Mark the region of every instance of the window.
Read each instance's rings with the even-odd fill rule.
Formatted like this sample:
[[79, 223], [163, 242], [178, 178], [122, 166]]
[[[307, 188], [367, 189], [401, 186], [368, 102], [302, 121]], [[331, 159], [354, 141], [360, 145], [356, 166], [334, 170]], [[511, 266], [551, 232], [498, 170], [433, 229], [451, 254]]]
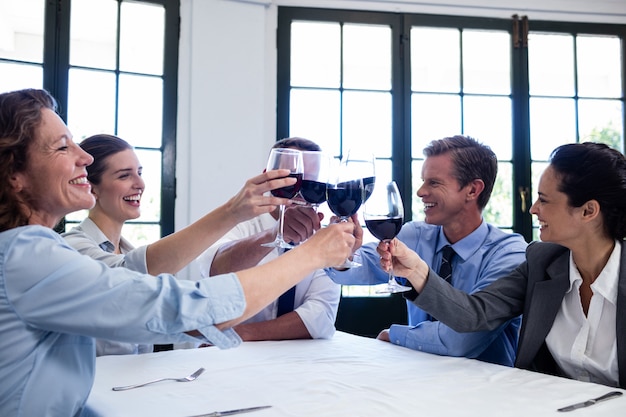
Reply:
[[537, 227], [529, 213], [539, 176], [552, 150], [559, 144], [591, 140], [604, 142], [624, 152], [624, 45], [626, 26], [559, 22], [532, 22], [531, 32], [526, 18], [496, 19], [367, 12], [280, 7], [278, 11], [278, 99], [277, 132], [279, 137], [298, 136], [311, 138], [339, 158], [352, 146], [372, 148], [377, 158], [377, 176], [389, 177], [397, 182], [405, 202], [405, 220], [423, 219], [421, 200], [415, 194], [421, 183], [422, 150], [431, 140], [460, 133], [474, 137], [492, 148], [499, 159], [499, 174], [489, 203], [484, 212], [485, 220], [505, 230], [519, 232], [529, 241], [537, 238]]
[[[133, 145], [143, 166], [146, 187], [141, 219], [125, 223], [123, 234], [135, 245], [147, 244], [174, 230], [174, 156], [175, 148], [179, 2], [169, 0], [136, 1], [114, 0], [82, 0], [60, 1], [27, 0], [18, 2], [0, 1], [0, 91], [6, 91], [29, 87], [45, 88], [58, 99], [61, 114], [77, 142], [95, 133], [108, 133], [118, 135]], [[86, 216], [86, 211], [68, 214], [61, 230], [79, 222]]]

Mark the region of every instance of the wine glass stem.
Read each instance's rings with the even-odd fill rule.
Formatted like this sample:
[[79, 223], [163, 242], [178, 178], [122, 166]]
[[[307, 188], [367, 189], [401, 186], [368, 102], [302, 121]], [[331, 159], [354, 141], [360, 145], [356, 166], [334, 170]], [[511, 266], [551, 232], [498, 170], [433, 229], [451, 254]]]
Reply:
[[283, 235], [284, 227], [284, 223], [285, 205], [280, 205], [279, 208], [279, 226], [278, 235], [276, 238], [277, 241], [284, 241]]

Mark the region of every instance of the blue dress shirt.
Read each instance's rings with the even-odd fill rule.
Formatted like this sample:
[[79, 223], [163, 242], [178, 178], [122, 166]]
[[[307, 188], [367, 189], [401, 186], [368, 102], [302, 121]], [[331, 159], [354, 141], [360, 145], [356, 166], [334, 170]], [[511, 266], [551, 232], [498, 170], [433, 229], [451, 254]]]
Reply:
[[[105, 263], [110, 267], [125, 267], [132, 270], [144, 273], [148, 272], [146, 259], [147, 245], [136, 248], [122, 236], [119, 243], [120, 254], [114, 253], [115, 246], [93, 221], [88, 216], [81, 223], [62, 235], [69, 244], [80, 253]], [[96, 344], [96, 356], [146, 353], [154, 351], [152, 345], [97, 339]]]
[[[134, 343], [162, 343], [207, 342], [222, 348], [237, 346], [241, 340], [232, 329], [220, 331], [214, 325], [240, 316], [244, 311], [246, 301], [236, 274], [227, 274], [195, 282], [179, 280], [167, 273], [154, 277], [122, 268], [110, 268], [103, 263], [82, 255], [69, 246], [62, 237], [50, 229], [40, 226], [26, 226], [0, 232], [0, 360], [0, 416], [79, 416], [93, 383], [95, 362], [95, 337]], [[183, 332], [196, 329], [202, 334], [202, 338], [191, 337]]]
[[[392, 343], [416, 350], [442, 355], [475, 358], [492, 363], [513, 366], [515, 358], [520, 322], [520, 318], [515, 318], [493, 331], [466, 333], [458, 333], [437, 321], [431, 321], [427, 313], [417, 307], [412, 302], [407, 302], [408, 318], [409, 325], [391, 325], [389, 336]], [[457, 255], [452, 259], [452, 285], [468, 293], [476, 292], [497, 279], [506, 275], [524, 261], [526, 243], [521, 235], [507, 233], [483, 221], [476, 230], [452, 246]], [[450, 244], [445, 237], [441, 226], [430, 225], [423, 222], [409, 222], [404, 225], [397, 237], [410, 248], [420, 255], [433, 271], [437, 271], [441, 261], [443, 247]], [[327, 269], [329, 276], [337, 283], [349, 285], [376, 285], [388, 281], [388, 274], [380, 268], [380, 257], [376, 251], [377, 241], [364, 245], [355, 254], [355, 260], [364, 266], [343, 271]]]

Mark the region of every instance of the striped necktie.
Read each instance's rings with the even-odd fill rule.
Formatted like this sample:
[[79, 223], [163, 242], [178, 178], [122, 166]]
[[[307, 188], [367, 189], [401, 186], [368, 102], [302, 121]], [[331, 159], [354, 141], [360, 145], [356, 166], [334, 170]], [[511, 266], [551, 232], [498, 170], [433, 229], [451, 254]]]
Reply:
[[455, 255], [455, 251], [450, 245], [446, 245], [442, 250], [442, 258], [439, 270], [439, 276], [449, 282], [451, 282], [452, 270], [451, 264], [453, 256]]

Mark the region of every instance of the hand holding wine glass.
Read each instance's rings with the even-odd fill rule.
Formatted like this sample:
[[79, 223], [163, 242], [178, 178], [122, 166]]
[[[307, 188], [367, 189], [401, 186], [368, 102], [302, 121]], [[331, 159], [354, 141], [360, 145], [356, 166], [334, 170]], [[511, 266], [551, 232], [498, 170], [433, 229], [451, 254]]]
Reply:
[[[289, 177], [295, 177], [298, 181], [293, 185], [272, 190], [271, 193], [277, 197], [292, 199], [299, 191], [302, 183], [303, 167], [302, 153], [298, 150], [286, 148], [273, 148], [270, 153], [267, 164], [267, 170], [284, 169], [290, 169]], [[284, 240], [283, 233], [285, 205], [280, 205], [278, 232], [274, 241], [269, 243], [262, 244], [262, 246], [269, 247], [276, 247], [288, 249], [295, 247]]]
[[[389, 241], [396, 237], [402, 227], [404, 210], [402, 200], [396, 183], [392, 181], [386, 184], [380, 184], [374, 188], [373, 192], [369, 200], [365, 204], [363, 214], [366, 226], [373, 236], [382, 241]], [[385, 287], [376, 291], [378, 293], [393, 293], [407, 291], [412, 288], [397, 283], [390, 271], [388, 282]]]

